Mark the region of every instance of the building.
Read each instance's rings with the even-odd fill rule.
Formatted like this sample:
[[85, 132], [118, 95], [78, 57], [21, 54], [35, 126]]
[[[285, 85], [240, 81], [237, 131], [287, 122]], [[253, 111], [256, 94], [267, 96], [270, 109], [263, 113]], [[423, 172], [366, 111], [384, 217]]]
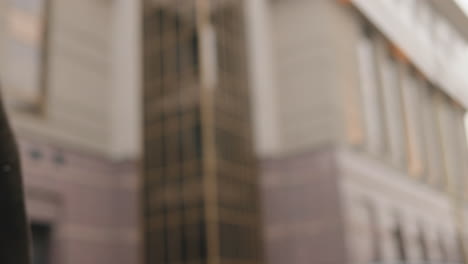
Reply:
[[264, 211], [266, 262], [271, 264], [298, 263], [342, 264], [383, 263], [463, 263], [467, 245], [466, 212], [466, 189], [467, 167], [466, 136], [463, 121], [468, 104], [468, 77], [465, 73], [468, 51], [467, 17], [454, 1], [338, 0], [303, 0], [273, 1], [251, 0], [249, 4], [250, 41], [252, 70], [251, 82], [254, 86], [254, 102], [257, 152], [260, 158], [262, 197]]
[[[263, 241], [266, 263], [318, 263], [322, 264], [363, 263], [464, 263], [467, 243], [466, 218], [466, 136], [463, 122], [468, 101], [467, 77], [464, 73], [467, 64], [468, 18], [454, 1], [338, 0], [295, 0], [281, 1], [251, 0], [236, 2], [244, 5], [245, 18], [226, 16], [238, 26], [246, 22], [247, 58], [251, 88], [231, 114], [248, 121], [247, 101], [252, 101], [252, 123], [255, 133], [252, 141], [259, 164]], [[225, 92], [223, 86], [232, 84], [233, 91], [246, 91], [226, 73], [243, 74], [228, 65], [242, 55], [232, 57], [231, 49], [242, 46], [243, 33], [228, 41], [230, 48], [224, 46], [226, 20], [217, 20], [220, 10], [231, 2], [223, 1], [211, 9], [210, 23], [203, 19], [195, 22], [193, 0], [177, 4], [166, 1], [148, 1], [144, 12], [145, 173], [145, 201], [146, 259], [148, 263], [191, 261], [225, 262], [215, 258], [225, 253], [210, 255], [206, 245], [215, 253], [223, 243], [221, 226], [210, 229], [207, 224], [192, 228], [186, 221], [209, 217], [218, 220], [227, 216], [234, 222], [244, 219], [225, 212], [220, 204], [211, 204], [214, 192], [256, 204], [255, 195], [230, 193], [232, 186], [212, 184], [222, 180], [222, 169], [237, 175], [251, 175], [237, 166], [228, 166], [240, 152], [250, 159], [250, 150], [243, 149], [250, 140], [240, 142], [234, 139], [242, 125], [222, 115], [217, 107], [226, 107], [235, 98], [216, 96]], [[241, 231], [228, 233], [235, 258], [248, 251]], [[220, 127], [231, 132], [230, 139], [212, 132]], [[193, 211], [188, 210], [189, 202], [199, 202]], [[192, 175], [202, 175], [202, 179], [188, 181]], [[212, 87], [207, 96], [203, 92], [205, 87]], [[201, 245], [197, 252], [191, 244]], [[200, 187], [200, 181], [209, 185]]]
[[[151, 263], [261, 263], [263, 248], [266, 263], [314, 263], [327, 264], [463, 262], [467, 244], [466, 177], [466, 142], [463, 120], [468, 102], [466, 84], [468, 18], [453, 1], [424, 0], [310, 0], [186, 1], [148, 0], [141, 9], [138, 1], [115, 0], [0, 1], [0, 68], [10, 111], [21, 142], [25, 172], [28, 209], [32, 221], [37, 263], [138, 263], [137, 166], [139, 151], [138, 95], [139, 75], [143, 72], [144, 198], [145, 261]], [[143, 41], [143, 61], [139, 61], [140, 36]], [[145, 23], [139, 36], [140, 20]]]
[[138, 1], [108, 1], [0, 0], [0, 74], [12, 121], [20, 142], [24, 169], [28, 212], [31, 219], [35, 253], [35, 264], [74, 264], [137, 263], [139, 255], [138, 209], [137, 182], [139, 151], [138, 113], [139, 89], [139, 5]]
[[250, 92], [248, 82], [247, 59], [244, 18], [244, 1], [200, 1], [196, 0], [182, 1], [145, 1], [144, 11], [144, 90], [144, 195], [145, 263], [261, 263], [261, 240], [257, 165], [252, 139]]

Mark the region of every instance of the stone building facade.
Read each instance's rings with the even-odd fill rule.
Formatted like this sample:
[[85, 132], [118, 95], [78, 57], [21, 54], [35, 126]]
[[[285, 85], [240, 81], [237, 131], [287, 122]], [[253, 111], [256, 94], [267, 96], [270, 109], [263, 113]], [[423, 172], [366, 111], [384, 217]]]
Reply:
[[[465, 221], [466, 159], [465, 110], [468, 105], [467, 78], [463, 71], [467, 62], [467, 17], [455, 1], [329, 0], [303, 0], [281, 1], [252, 0], [245, 2], [250, 80], [253, 112], [254, 139], [259, 165], [265, 256], [266, 263], [419, 263], [424, 262], [447, 263], [463, 263], [466, 241]], [[168, 101], [159, 105], [147, 103], [146, 113], [162, 109], [177, 101]], [[158, 81], [147, 79], [147, 92], [155, 92]], [[146, 76], [157, 78], [151, 74], [157, 67], [153, 64], [145, 65]], [[151, 140], [157, 134], [147, 126], [146, 136]], [[158, 144], [147, 149], [155, 159]], [[147, 174], [147, 182], [155, 175], [165, 175], [154, 171]], [[149, 44], [144, 57], [158, 54], [152, 52]], [[196, 46], [195, 53], [203, 50]], [[152, 20], [148, 24], [157, 27]], [[162, 195], [149, 191], [156, 196]]]
[[463, 263], [466, 237], [466, 198], [467, 158], [464, 120], [467, 104], [467, 75], [462, 73], [467, 65], [467, 17], [454, 1], [428, 1], [356, 0], [344, 1], [324, 0], [262, 1], [250, 1], [250, 28], [252, 77], [251, 82], [254, 86], [254, 100], [257, 150], [261, 161], [261, 181], [264, 212], [266, 263], [313, 263], [330, 264], [353, 263]]
[[[235, 114], [249, 109], [247, 102], [252, 101], [255, 152], [258, 157], [263, 219], [263, 239], [266, 263], [310, 263], [331, 264], [450, 262], [462, 263], [466, 244], [466, 143], [463, 120], [468, 103], [466, 67], [467, 59], [468, 19], [454, 1], [422, 0], [245, 0], [247, 56], [248, 67], [251, 99], [243, 93], [238, 103], [230, 105], [230, 97], [238, 91], [228, 90], [232, 80], [226, 82], [224, 102]], [[2, 0], [0, 4], [1, 72], [13, 122], [22, 146], [29, 213], [37, 236], [38, 261], [56, 261], [50, 263], [137, 263], [139, 238], [137, 212], [137, 164], [139, 149], [138, 90], [128, 87], [140, 87], [140, 67], [152, 66], [140, 62], [140, 21], [143, 16], [138, 1], [98, 1], [88, 0], [24, 1]], [[235, 140], [239, 128], [250, 127], [248, 114], [220, 123], [228, 130], [235, 129]], [[217, 72], [211, 61], [207, 66], [208, 80], [223, 81], [218, 74], [243, 68], [227, 63]], [[243, 140], [233, 154], [226, 150], [227, 159], [239, 159], [239, 153], [251, 157], [253, 150]], [[197, 119], [188, 115], [186, 120], [174, 114], [162, 131], [173, 129]], [[229, 34], [222, 32], [223, 54], [238, 55], [236, 48], [229, 45]], [[224, 218], [252, 224], [251, 215], [226, 212]], [[236, 205], [246, 205], [235, 193], [225, 192], [223, 199]], [[225, 20], [233, 12], [226, 12], [220, 19], [236, 32], [237, 18]], [[232, 228], [237, 245], [247, 241], [245, 233]], [[176, 239], [170, 253], [173, 258], [185, 242]], [[242, 175], [241, 165], [227, 168], [227, 173]], [[172, 63], [167, 65], [178, 74], [183, 71], [183, 64]], [[185, 48], [198, 51], [196, 38]], [[185, 130], [195, 138], [203, 136], [194, 130]], [[171, 108], [171, 100], [154, 107]], [[183, 150], [197, 152], [195, 139], [191, 148]], [[190, 94], [175, 101], [199, 97]], [[183, 63], [197, 65], [197, 58]], [[232, 253], [229, 248], [223, 253], [236, 255], [241, 251]], [[252, 198], [253, 191], [241, 198]], [[244, 139], [251, 140], [246, 132]], [[154, 233], [155, 240], [162, 238]]]
[[0, 0], [0, 73], [3, 91], [13, 125], [21, 147], [28, 212], [32, 227], [35, 264], [112, 263], [137, 263], [139, 259], [138, 203], [139, 139], [138, 133], [139, 59], [139, 1]]

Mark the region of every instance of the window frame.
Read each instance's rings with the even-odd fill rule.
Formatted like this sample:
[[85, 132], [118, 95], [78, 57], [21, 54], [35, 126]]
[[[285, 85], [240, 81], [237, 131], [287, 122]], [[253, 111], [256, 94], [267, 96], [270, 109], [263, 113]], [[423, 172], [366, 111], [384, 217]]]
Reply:
[[378, 156], [386, 152], [388, 148], [387, 138], [385, 125], [386, 123], [385, 109], [381, 108], [383, 101], [382, 94], [383, 96], [382, 86], [381, 65], [379, 65], [379, 56], [378, 41], [379, 33], [371, 24], [364, 23], [360, 32], [356, 49], [357, 55], [359, 86], [359, 92], [362, 105], [362, 111], [364, 127], [364, 143], [366, 148], [370, 154]]
[[[11, 96], [9, 102], [13, 109], [17, 111], [43, 116], [45, 113], [48, 94], [49, 56], [50, 28], [52, 1], [54, 0], [38, 0], [42, 2], [42, 10], [40, 10], [36, 21], [39, 21], [37, 43], [28, 43], [18, 37], [15, 37], [11, 29], [7, 29], [6, 41], [12, 45], [14, 41], [27, 46], [37, 54], [37, 61], [34, 65], [35, 69], [31, 78], [31, 82], [33, 86], [29, 87], [30, 92], [24, 91], [29, 89], [23, 85], [25, 84], [15, 84], [14, 80], [7, 82], [7, 88], [10, 92]], [[7, 10], [16, 10], [27, 15], [35, 16], [33, 15], [30, 10], [18, 8], [14, 1], [16, 0], [11, 0], [7, 5]], [[14, 54], [10, 59], [15, 60]]]

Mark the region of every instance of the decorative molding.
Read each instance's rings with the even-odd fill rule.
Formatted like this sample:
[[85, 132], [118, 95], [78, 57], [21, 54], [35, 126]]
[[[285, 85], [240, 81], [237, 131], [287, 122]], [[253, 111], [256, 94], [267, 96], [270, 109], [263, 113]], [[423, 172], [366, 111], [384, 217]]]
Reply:
[[438, 86], [449, 95], [466, 107], [468, 107], [468, 76], [465, 71], [468, 67], [468, 46], [464, 38], [456, 31], [455, 26], [449, 23], [447, 18], [443, 16], [427, 2], [418, 0], [417, 4], [423, 4], [426, 6], [419, 6], [418, 10], [423, 9], [433, 14], [431, 21], [423, 21], [419, 14], [415, 14], [415, 6], [409, 5], [409, 1], [398, 1], [376, 0], [372, 1], [364, 0], [351, 0], [355, 7], [359, 10], [399, 49], [398, 54], [409, 61], [434, 84]]

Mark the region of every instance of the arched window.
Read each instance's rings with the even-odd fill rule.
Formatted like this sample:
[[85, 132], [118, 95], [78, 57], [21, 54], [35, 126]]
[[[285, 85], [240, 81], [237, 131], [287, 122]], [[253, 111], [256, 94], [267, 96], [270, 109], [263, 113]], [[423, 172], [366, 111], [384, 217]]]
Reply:
[[456, 239], [457, 245], [458, 261], [462, 263], [467, 263], [466, 254], [464, 245], [465, 245], [463, 238], [461, 236], [457, 236], [457, 241]]
[[442, 262], [444, 262], [448, 261], [448, 254], [446, 246], [441, 236], [439, 236], [438, 240], [439, 256], [439, 260]]
[[424, 263], [429, 261], [430, 260], [428, 248], [427, 242], [423, 230], [419, 230], [418, 238], [418, 242], [420, 253], [421, 261]]
[[393, 232], [393, 236], [396, 252], [396, 256], [398, 260], [399, 261], [403, 263], [408, 259], [407, 256], [405, 239], [404, 238], [404, 234], [399, 223], [397, 223]]
[[401, 72], [401, 67], [400, 63], [397, 59], [395, 54], [394, 48], [386, 47], [386, 51], [381, 58], [383, 58], [381, 66], [382, 90], [382, 94], [385, 99], [384, 106], [386, 121], [385, 127], [387, 130], [388, 152], [394, 164], [401, 167], [406, 164], [407, 156], [406, 150], [407, 148], [403, 102], [402, 101]]
[[367, 211], [368, 218], [370, 230], [370, 235], [371, 235], [370, 239], [371, 251], [371, 258], [373, 263], [377, 263], [381, 261], [382, 260], [381, 245], [381, 238], [379, 229], [378, 218], [377, 213], [374, 206], [372, 204], [368, 203], [366, 207]]

